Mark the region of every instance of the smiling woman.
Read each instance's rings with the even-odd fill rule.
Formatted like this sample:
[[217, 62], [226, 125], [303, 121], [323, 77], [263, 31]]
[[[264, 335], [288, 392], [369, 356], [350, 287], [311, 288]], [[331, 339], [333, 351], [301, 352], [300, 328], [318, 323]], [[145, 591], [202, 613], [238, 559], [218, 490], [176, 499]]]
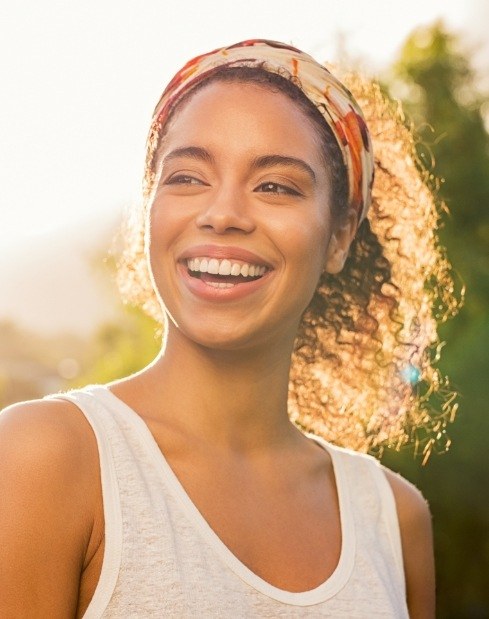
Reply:
[[[397, 116], [372, 86], [357, 84], [370, 129], [353, 95], [325, 68], [294, 47], [253, 39], [190, 60], [169, 84], [155, 110], [149, 137], [140, 225], [127, 230], [128, 246], [120, 271], [123, 293], [162, 321], [166, 333], [161, 352], [146, 369], [121, 380], [14, 406], [2, 413], [0, 425], [2, 455], [0, 530], [3, 552], [0, 574], [8, 594], [0, 600], [1, 616], [100, 617], [200, 616], [275, 617], [323, 616], [432, 617], [434, 613], [434, 575], [429, 511], [419, 491], [360, 451], [407, 440], [409, 430], [444, 421], [430, 419], [422, 390], [405, 377], [414, 375], [430, 392], [444, 384], [428, 353], [438, 343], [432, 307], [442, 286], [449, 285], [442, 299], [453, 311], [449, 267], [436, 242], [436, 206], [413, 159], [412, 140]], [[375, 147], [376, 185], [371, 133]]]

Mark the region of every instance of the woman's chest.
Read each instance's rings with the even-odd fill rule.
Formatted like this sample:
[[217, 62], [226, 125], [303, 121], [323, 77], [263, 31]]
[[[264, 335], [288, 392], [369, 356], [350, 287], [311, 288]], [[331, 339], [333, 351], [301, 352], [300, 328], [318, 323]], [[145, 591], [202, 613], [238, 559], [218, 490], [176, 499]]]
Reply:
[[172, 467], [185, 493], [195, 510], [193, 516], [212, 532], [217, 544], [221, 544], [241, 563], [258, 576], [275, 587], [289, 591], [305, 591], [313, 589], [322, 583], [334, 572], [340, 557], [342, 539], [338, 498], [333, 474], [328, 466], [316, 475], [303, 476], [277, 467], [274, 472], [263, 475], [234, 467], [204, 466], [187, 466], [174, 462]]

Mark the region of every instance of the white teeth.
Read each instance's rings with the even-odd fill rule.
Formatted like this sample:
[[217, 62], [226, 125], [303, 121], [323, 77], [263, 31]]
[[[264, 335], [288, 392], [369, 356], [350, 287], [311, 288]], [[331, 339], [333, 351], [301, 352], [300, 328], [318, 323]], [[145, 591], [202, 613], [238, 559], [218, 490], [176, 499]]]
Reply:
[[207, 272], [210, 274], [218, 274], [219, 272], [219, 261], [216, 259], [210, 259], [207, 268]]
[[224, 259], [219, 266], [219, 270], [218, 271], [219, 275], [224, 275], [226, 276], [231, 274], [231, 261]]
[[[267, 267], [263, 266], [246, 263], [241, 264], [236, 262], [234, 263], [228, 259], [219, 260], [215, 258], [210, 258], [201, 257], [197, 258], [192, 258], [187, 260], [187, 266], [190, 271], [194, 272], [207, 273], [215, 275], [230, 276], [257, 277], [262, 276], [267, 272]], [[220, 287], [227, 287], [235, 285], [224, 282], [219, 282]]]

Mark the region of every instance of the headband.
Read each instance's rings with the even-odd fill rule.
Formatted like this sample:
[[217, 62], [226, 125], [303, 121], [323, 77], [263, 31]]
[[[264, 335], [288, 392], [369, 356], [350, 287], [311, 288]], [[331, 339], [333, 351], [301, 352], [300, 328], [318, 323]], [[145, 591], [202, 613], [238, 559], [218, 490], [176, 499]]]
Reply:
[[318, 108], [337, 141], [347, 170], [349, 183], [349, 204], [356, 210], [358, 226], [366, 216], [371, 198], [371, 190], [373, 182], [374, 168], [371, 139], [360, 108], [348, 89], [323, 66], [302, 51], [282, 43], [265, 40], [254, 39], [245, 41], [198, 56], [189, 61], [174, 77], [169, 83], [155, 109], [148, 141], [148, 155], [147, 164], [152, 165], [160, 132], [170, 113], [181, 98], [192, 88], [224, 67], [260, 67], [269, 72], [283, 75], [284, 70], [294, 78], [294, 82], [312, 103]]

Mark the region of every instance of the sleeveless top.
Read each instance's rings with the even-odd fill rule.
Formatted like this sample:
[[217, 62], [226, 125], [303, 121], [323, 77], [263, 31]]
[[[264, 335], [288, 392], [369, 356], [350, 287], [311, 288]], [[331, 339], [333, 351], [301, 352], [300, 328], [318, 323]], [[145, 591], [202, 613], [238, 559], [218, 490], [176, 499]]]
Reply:
[[399, 526], [392, 490], [378, 462], [372, 457], [334, 446], [316, 437], [309, 436], [326, 449], [332, 459], [339, 501], [342, 541], [340, 559], [332, 575], [318, 587], [304, 592], [289, 592], [271, 585], [246, 567], [224, 544], [205, 521], [165, 459], [147, 425], [139, 415], [104, 386], [94, 385], [83, 389], [49, 397], [66, 399], [77, 405], [92, 427], [97, 441], [100, 463], [105, 523], [105, 549], [100, 579], [83, 619], [114, 618], [126, 619], [163, 618], [271, 618], [326, 617], [355, 619], [408, 618]]

